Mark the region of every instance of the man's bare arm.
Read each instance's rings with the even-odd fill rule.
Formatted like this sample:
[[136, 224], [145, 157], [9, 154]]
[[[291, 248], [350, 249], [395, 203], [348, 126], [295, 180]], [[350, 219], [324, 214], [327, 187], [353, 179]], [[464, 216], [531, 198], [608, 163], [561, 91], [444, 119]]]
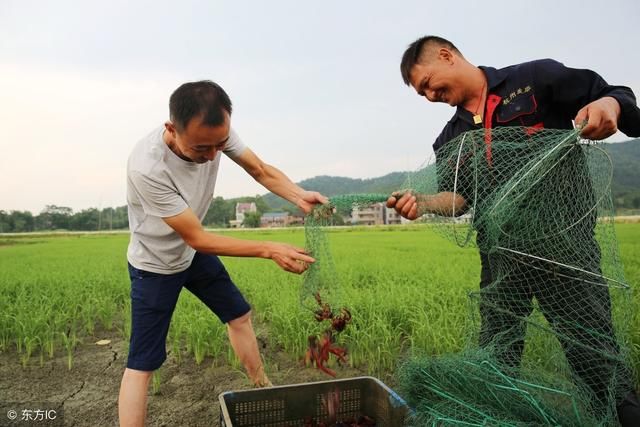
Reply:
[[278, 195], [294, 204], [298, 207], [305, 213], [310, 213], [316, 203], [328, 203], [328, 199], [324, 196], [317, 192], [305, 190], [294, 183], [281, 171], [275, 167], [264, 162], [251, 150], [248, 148], [237, 158], [233, 160], [242, 167], [258, 182], [273, 193]]
[[283, 243], [246, 240], [234, 238], [206, 232], [197, 217], [189, 207], [178, 215], [162, 219], [179, 234], [188, 245], [197, 251], [215, 255], [242, 257], [256, 257], [274, 260], [282, 269], [290, 272], [301, 273], [305, 271], [308, 263], [312, 263], [316, 260], [305, 253], [304, 249]]
[[414, 194], [410, 191], [404, 192], [394, 192], [387, 201], [387, 207], [392, 207], [402, 216], [408, 219], [413, 220], [426, 213], [432, 213], [443, 216], [457, 216], [463, 213], [467, 208], [465, 199], [458, 194], [451, 192], [441, 192], [434, 195], [428, 195]]

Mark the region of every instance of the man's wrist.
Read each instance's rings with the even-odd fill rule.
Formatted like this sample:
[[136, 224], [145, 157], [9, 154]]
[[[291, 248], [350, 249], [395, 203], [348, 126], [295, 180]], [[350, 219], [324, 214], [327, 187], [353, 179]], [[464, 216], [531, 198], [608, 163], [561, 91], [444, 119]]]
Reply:
[[622, 107], [619, 101], [615, 97], [611, 96], [607, 96], [602, 98], [602, 99], [607, 101], [611, 106], [616, 115], [616, 119], [619, 120], [621, 115], [622, 109]]
[[271, 242], [264, 242], [260, 251], [259, 257], [266, 259], [271, 259], [272, 257], [272, 246]]
[[301, 191], [296, 191], [294, 194], [294, 203], [297, 207], [302, 208], [305, 201], [304, 199], [304, 195], [305, 191], [303, 190], [299, 190]]

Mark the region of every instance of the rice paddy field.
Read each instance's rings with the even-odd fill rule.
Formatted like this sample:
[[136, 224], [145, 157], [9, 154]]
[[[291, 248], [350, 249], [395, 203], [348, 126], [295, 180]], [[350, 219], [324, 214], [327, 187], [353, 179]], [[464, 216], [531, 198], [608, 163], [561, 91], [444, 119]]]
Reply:
[[[77, 425], [115, 425], [117, 421], [117, 391], [124, 366], [129, 332], [129, 282], [126, 266], [127, 234], [44, 235], [0, 237], [0, 402], [46, 402], [64, 406], [66, 419]], [[427, 224], [379, 228], [341, 228], [328, 231], [338, 277], [342, 302], [351, 309], [353, 321], [339, 339], [349, 350], [349, 368], [336, 368], [339, 376], [374, 375], [393, 385], [394, 368], [403, 356], [416, 352], [436, 355], [461, 350], [471, 327], [468, 293], [478, 287], [480, 265], [475, 248], [459, 248], [439, 236]], [[217, 413], [217, 393], [249, 386], [229, 345], [224, 326], [194, 297], [186, 291], [180, 297], [167, 342], [169, 358], [154, 380], [149, 412], [150, 425], [184, 421], [192, 425], [212, 425]], [[325, 378], [301, 364], [309, 334], [318, 329], [311, 313], [300, 306], [301, 276], [285, 273], [269, 260], [224, 257], [226, 268], [252, 305], [254, 322], [267, 369], [275, 383], [284, 384]], [[634, 287], [634, 307], [640, 307], [640, 224], [616, 224], [627, 281]], [[244, 239], [277, 240], [304, 246], [304, 229], [220, 232]], [[637, 372], [640, 368], [640, 315], [635, 308], [632, 326], [632, 361]], [[527, 352], [543, 359], [545, 346], [529, 345]], [[98, 339], [110, 339], [108, 346], [95, 346]]]

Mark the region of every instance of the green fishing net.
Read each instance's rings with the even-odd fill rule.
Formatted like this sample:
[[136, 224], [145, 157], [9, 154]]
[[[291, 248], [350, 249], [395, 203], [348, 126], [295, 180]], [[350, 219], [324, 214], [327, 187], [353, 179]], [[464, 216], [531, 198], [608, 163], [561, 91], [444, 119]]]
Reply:
[[315, 258], [316, 262], [310, 265], [305, 275], [301, 291], [301, 302], [304, 307], [315, 311], [319, 306], [316, 297], [319, 293], [321, 299], [332, 307], [339, 308], [340, 304], [344, 304], [339, 278], [331, 252], [326, 227], [332, 225], [334, 215], [349, 214], [353, 209], [369, 206], [373, 204], [385, 202], [389, 196], [384, 194], [350, 194], [331, 197], [330, 204], [316, 207], [305, 219], [305, 248]]
[[[438, 150], [434, 160], [410, 175], [401, 192], [409, 191], [418, 198], [420, 221], [432, 223], [433, 228], [459, 246], [477, 246], [483, 266], [481, 289], [471, 292], [472, 308], [470, 315], [476, 327], [470, 328], [465, 351], [459, 354], [409, 359], [399, 370], [401, 392], [415, 409], [413, 421], [416, 425], [615, 425], [615, 407], [634, 386], [628, 358], [632, 309], [629, 285], [625, 282], [614, 230], [611, 194], [612, 165], [601, 144], [579, 139], [579, 131], [505, 127], [467, 132], [450, 141]], [[324, 229], [330, 223], [330, 206], [317, 209], [305, 219], [306, 246], [318, 260], [306, 274], [301, 293], [302, 304], [312, 309], [317, 305], [312, 296], [319, 292], [328, 300], [341, 305], [340, 286]], [[388, 194], [366, 194], [332, 197], [333, 210], [386, 201]]]

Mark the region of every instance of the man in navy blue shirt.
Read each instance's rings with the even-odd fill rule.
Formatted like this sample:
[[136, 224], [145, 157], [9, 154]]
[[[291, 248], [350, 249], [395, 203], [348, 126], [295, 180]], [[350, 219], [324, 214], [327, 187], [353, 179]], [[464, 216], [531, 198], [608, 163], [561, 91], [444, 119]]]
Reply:
[[[404, 82], [430, 102], [443, 102], [456, 107], [456, 111], [432, 146], [438, 160], [438, 151], [449, 141], [466, 131], [504, 126], [519, 126], [531, 129], [573, 129], [575, 124], [587, 123], [580, 133], [583, 138], [594, 140], [604, 139], [619, 130], [630, 136], [640, 136], [640, 112], [633, 93], [628, 87], [608, 85], [601, 76], [591, 70], [573, 69], [551, 59], [537, 60], [500, 69], [489, 67], [477, 67], [467, 61], [457, 48], [448, 40], [435, 36], [427, 36], [414, 41], [404, 53], [401, 63], [401, 72]], [[624, 425], [640, 425], [640, 406], [632, 384], [631, 374], [625, 366], [619, 366], [603, 369], [594, 379], [584, 355], [584, 349], [577, 349], [562, 342], [568, 361], [577, 377], [591, 389], [596, 401], [605, 401], [611, 376], [622, 373], [622, 386], [625, 390], [616, 400], [619, 421]], [[455, 215], [465, 210], [466, 199], [459, 194], [443, 192], [427, 200], [408, 192], [390, 197], [386, 204], [408, 219], [415, 219], [427, 211], [445, 215]], [[610, 297], [606, 286], [593, 286], [590, 290], [599, 309], [595, 322], [600, 324], [588, 326], [600, 329], [605, 337], [595, 345], [604, 347], [606, 341], [614, 341], [611, 320]], [[480, 344], [487, 345], [512, 326], [491, 324], [497, 316], [485, 308], [481, 313], [482, 318]], [[541, 295], [533, 293], [520, 302], [526, 317], [532, 310], [531, 299], [535, 296], [546, 314], [567, 316], [568, 310], [556, 302], [550, 301], [549, 294]], [[523, 336], [515, 338], [506, 352], [496, 356], [508, 366], [518, 366], [524, 346]], [[482, 264], [480, 288], [488, 287], [496, 278], [491, 274], [490, 261], [480, 242], [482, 232], [478, 230], [478, 242]], [[593, 312], [581, 314], [579, 306], [572, 314], [578, 323], [587, 318], [594, 320]], [[599, 250], [594, 239], [589, 249], [599, 265]], [[600, 350], [619, 352], [617, 346]], [[595, 351], [591, 364], [600, 362]]]

